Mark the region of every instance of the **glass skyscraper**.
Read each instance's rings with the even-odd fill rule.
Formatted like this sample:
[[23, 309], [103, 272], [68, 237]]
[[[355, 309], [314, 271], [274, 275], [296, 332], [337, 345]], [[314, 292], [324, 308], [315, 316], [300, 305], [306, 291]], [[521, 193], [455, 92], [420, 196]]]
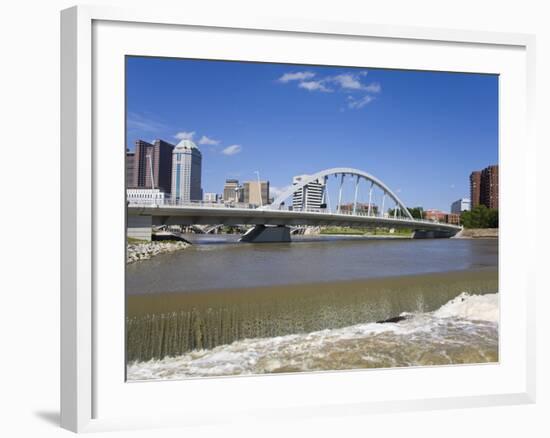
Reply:
[[202, 200], [201, 176], [202, 168], [202, 155], [195, 143], [186, 139], [179, 142], [174, 149], [172, 155], [172, 174], [171, 197], [177, 203], [183, 203], [191, 201], [198, 201]]

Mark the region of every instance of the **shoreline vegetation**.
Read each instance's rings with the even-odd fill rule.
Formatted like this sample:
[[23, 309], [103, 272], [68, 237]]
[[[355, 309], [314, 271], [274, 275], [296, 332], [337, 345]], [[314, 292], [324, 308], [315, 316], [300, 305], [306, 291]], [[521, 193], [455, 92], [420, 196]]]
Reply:
[[126, 263], [128, 264], [144, 260], [148, 260], [157, 255], [179, 251], [187, 248], [191, 246], [191, 244], [185, 241], [175, 240], [149, 241], [140, 240], [138, 239], [128, 238], [127, 242]]

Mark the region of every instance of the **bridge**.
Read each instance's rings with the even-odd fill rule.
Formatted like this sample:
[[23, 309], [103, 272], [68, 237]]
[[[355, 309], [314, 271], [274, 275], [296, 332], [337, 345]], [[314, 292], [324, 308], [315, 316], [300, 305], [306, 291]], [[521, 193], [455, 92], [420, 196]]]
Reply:
[[[150, 239], [152, 226], [169, 225], [229, 225], [252, 226], [240, 239], [247, 242], [281, 242], [290, 241], [290, 227], [305, 226], [321, 227], [325, 226], [409, 229], [414, 232], [413, 238], [426, 238], [451, 237], [461, 230], [460, 226], [414, 218], [396, 193], [374, 176], [360, 170], [349, 168], [332, 168], [307, 176], [298, 184], [292, 185], [277, 196], [273, 203], [262, 206], [238, 203], [209, 203], [197, 201], [184, 203], [165, 200], [161, 203], [149, 202], [132, 202], [128, 204], [127, 213], [128, 236], [143, 239]], [[286, 201], [297, 191], [316, 181], [322, 181], [324, 188], [321, 206], [309, 207], [306, 198], [300, 210], [286, 205]], [[345, 178], [351, 178], [352, 184], [353, 202], [343, 203]], [[330, 200], [329, 178], [335, 178], [338, 184], [333, 195], [336, 201], [332, 207]], [[361, 203], [359, 198], [360, 188], [368, 198], [368, 204]], [[389, 206], [393, 206], [391, 215], [387, 212]], [[375, 203], [375, 199], [380, 201], [380, 209]]]

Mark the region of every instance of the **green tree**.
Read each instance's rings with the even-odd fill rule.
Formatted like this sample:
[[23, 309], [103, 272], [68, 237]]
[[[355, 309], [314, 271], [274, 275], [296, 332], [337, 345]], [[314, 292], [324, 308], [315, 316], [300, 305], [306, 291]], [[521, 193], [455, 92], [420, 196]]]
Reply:
[[[408, 210], [415, 219], [422, 219], [423, 212], [423, 208], [421, 207], [407, 207]], [[391, 217], [393, 217], [394, 213], [394, 209], [389, 209], [387, 214]]]
[[423, 208], [419, 206], [417, 207], [413, 207], [411, 208], [407, 207], [407, 208], [413, 217], [413, 218], [418, 219], [422, 219], [423, 217]]
[[484, 205], [480, 205], [475, 207], [470, 211], [464, 211], [461, 216], [461, 221], [465, 228], [498, 228], [498, 210], [494, 209], [489, 209]]

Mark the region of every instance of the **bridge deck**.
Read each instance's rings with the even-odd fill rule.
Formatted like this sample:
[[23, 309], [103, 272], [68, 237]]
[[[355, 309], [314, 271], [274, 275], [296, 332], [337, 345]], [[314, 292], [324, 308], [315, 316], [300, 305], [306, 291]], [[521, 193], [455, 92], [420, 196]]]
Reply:
[[421, 220], [413, 220], [406, 218], [396, 218], [336, 213], [324, 211], [297, 211], [248, 208], [216, 207], [197, 205], [168, 206], [164, 205], [157, 206], [153, 205], [128, 205], [128, 215], [151, 216], [155, 225], [191, 225], [195, 224], [258, 225], [281, 225], [294, 226], [299, 225], [322, 226], [362, 226], [375, 227], [406, 228], [414, 230], [439, 231], [456, 233], [461, 230], [460, 226]]

